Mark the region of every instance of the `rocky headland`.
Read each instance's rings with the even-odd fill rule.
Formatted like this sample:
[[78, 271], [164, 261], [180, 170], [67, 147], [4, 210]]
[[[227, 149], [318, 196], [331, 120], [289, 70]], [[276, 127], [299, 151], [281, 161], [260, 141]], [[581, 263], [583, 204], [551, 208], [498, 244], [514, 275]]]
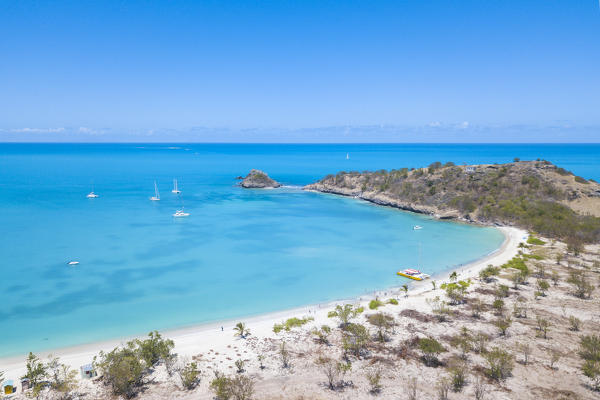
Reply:
[[378, 204], [430, 215], [442, 219], [456, 219], [491, 225], [509, 225], [535, 231], [548, 236], [576, 243], [592, 243], [600, 241], [600, 184], [592, 180], [587, 180], [547, 161], [516, 161], [512, 163], [460, 166], [449, 163], [436, 162], [425, 168], [411, 169], [382, 170], [373, 172], [341, 172], [335, 175], [329, 175], [315, 183], [305, 186], [306, 190], [356, 197]]

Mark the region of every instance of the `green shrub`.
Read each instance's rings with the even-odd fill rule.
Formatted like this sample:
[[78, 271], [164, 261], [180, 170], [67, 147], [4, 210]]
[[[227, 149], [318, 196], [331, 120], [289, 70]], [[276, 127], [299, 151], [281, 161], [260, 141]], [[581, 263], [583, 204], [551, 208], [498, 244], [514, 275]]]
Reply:
[[388, 304], [397, 305], [399, 304], [397, 300], [393, 298], [389, 299], [387, 302]]
[[545, 245], [543, 244], [547, 243], [542, 240], [533, 236], [529, 236], [527, 240], [528, 245], [529, 244], [536, 245]]
[[127, 343], [124, 347], [117, 347], [108, 353], [100, 352], [99, 356], [99, 360], [96, 364], [102, 372], [104, 382], [111, 387], [112, 391], [115, 395], [122, 395], [128, 398], [134, 397], [143, 383], [144, 372], [147, 366], [140, 354], [136, 341], [132, 341]]
[[600, 336], [596, 335], [585, 335], [580, 340], [579, 356], [584, 360], [584, 364], [582, 366], [582, 371], [587, 378], [591, 379], [594, 390], [600, 390]]
[[198, 369], [197, 362], [191, 362], [184, 365], [179, 371], [180, 379], [184, 388], [190, 390], [194, 388], [197, 384], [199, 380], [200, 371]]
[[493, 349], [484, 355], [486, 361], [488, 366], [486, 374], [489, 378], [497, 380], [503, 380], [510, 376], [514, 367], [514, 357], [506, 351], [498, 347], [494, 347]]
[[374, 310], [375, 310], [379, 307], [385, 304], [381, 301], [377, 299], [376, 299], [369, 301], [369, 309]]
[[148, 339], [142, 340], [137, 340], [138, 350], [142, 359], [143, 359], [147, 367], [151, 367], [155, 365], [160, 361], [164, 361], [171, 355], [171, 351], [174, 347], [174, 342], [169, 339], [163, 339], [158, 331], [153, 331], [148, 334]]
[[419, 348], [422, 353], [424, 362], [428, 366], [435, 366], [439, 362], [437, 357], [442, 352], [446, 351], [440, 342], [433, 338], [420, 338], [418, 344]]

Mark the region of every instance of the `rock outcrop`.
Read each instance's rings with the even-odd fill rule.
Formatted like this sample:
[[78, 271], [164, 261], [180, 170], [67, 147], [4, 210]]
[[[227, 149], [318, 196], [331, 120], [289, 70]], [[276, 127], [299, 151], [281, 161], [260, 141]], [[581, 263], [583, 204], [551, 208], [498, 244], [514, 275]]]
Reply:
[[241, 181], [240, 185], [245, 188], [276, 188], [281, 186], [280, 183], [272, 179], [264, 172], [256, 169], [252, 169], [246, 177]]

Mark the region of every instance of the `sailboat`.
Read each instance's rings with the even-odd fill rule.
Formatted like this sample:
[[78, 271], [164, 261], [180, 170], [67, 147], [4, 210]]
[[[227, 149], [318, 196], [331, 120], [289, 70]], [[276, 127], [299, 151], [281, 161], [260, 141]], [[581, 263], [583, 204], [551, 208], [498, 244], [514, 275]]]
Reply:
[[172, 193], [176, 194], [180, 194], [181, 192], [182, 191], [178, 190], [178, 184], [177, 179], [174, 179], [173, 182], [174, 183], [174, 187], [172, 191]]
[[190, 215], [190, 214], [185, 212], [183, 205], [181, 210], [177, 210], [173, 215], [173, 217], [186, 217]]
[[349, 157], [349, 153], [346, 154], [346, 158], [347, 160], [351, 157]]
[[160, 201], [160, 195], [157, 186], [156, 181], [154, 181], [155, 195], [151, 197], [150, 198], [151, 201]]
[[92, 185], [92, 191], [88, 194], [85, 196], [88, 198], [97, 198], [100, 196], [94, 193], [94, 185]]

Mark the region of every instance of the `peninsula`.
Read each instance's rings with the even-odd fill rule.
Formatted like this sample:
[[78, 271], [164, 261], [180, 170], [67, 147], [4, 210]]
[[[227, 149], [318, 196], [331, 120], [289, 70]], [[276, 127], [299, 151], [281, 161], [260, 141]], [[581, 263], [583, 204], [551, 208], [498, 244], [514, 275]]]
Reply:
[[489, 225], [512, 226], [534, 231], [549, 237], [561, 239], [574, 246], [600, 241], [600, 184], [592, 180], [587, 180], [547, 161], [516, 161], [512, 163], [460, 166], [449, 163], [434, 162], [426, 168], [385, 170], [373, 172], [341, 172], [335, 175], [329, 175], [316, 183], [305, 186], [306, 190], [356, 197], [378, 204], [431, 215], [443, 219], [455, 219]]

